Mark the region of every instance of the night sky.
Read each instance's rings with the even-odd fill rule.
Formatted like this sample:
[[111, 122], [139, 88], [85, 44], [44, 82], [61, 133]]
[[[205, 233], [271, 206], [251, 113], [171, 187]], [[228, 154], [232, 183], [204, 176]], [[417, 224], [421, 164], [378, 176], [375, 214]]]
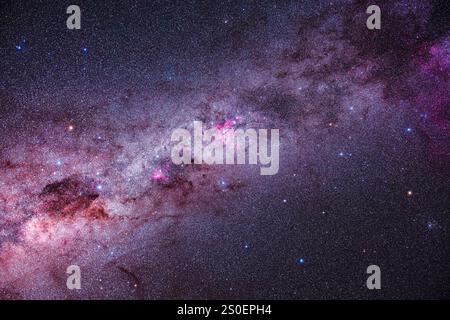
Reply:
[[[2, 1], [0, 3], [0, 298], [7, 299], [378, 299], [450, 298], [450, 15], [448, 1], [212, 1], [75, 1]], [[175, 128], [192, 129], [194, 119], [213, 127], [280, 129], [280, 167], [277, 175], [263, 176], [256, 165], [172, 165], [170, 136]], [[366, 268], [373, 264], [381, 267], [382, 290], [368, 290]], [[81, 266], [82, 290], [69, 290], [66, 285], [68, 265]], [[81, 7], [81, 30], [68, 30], [66, 8], [73, 3]], [[381, 7], [381, 30], [368, 30], [366, 8], [373, 3]]]

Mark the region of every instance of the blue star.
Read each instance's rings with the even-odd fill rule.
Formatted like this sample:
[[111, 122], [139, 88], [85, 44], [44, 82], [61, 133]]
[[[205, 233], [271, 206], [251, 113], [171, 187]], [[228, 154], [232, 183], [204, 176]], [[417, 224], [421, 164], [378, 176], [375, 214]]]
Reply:
[[84, 47], [82, 48], [83, 54], [87, 55], [89, 50], [87, 47]]
[[297, 264], [300, 265], [304, 265], [305, 263], [305, 259], [302, 257], [301, 257], [297, 259]]
[[25, 49], [26, 39], [23, 38], [20, 42], [15, 45], [15, 48], [17, 52], [20, 52], [24, 50]]
[[406, 133], [412, 133], [413, 131], [414, 130], [410, 127], [407, 127], [405, 130]]
[[222, 177], [218, 179], [217, 184], [218, 188], [222, 191], [227, 191], [228, 187], [228, 184], [225, 178]]
[[352, 156], [352, 153], [344, 152], [339, 152], [338, 155], [340, 157], [345, 157], [347, 158]]

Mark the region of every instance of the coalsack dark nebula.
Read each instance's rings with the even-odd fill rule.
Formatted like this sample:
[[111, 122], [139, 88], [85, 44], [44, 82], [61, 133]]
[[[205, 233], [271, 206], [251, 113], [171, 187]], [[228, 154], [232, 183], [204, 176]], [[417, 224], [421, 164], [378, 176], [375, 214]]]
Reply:
[[[66, 8], [73, 3], [42, 1], [9, 1], [1, 3], [0, 20], [0, 257], [0, 298], [5, 299], [77, 299], [104, 298], [133, 299], [247, 298], [286, 299], [384, 298], [388, 299], [448, 298], [450, 285], [449, 218], [450, 100], [449, 89], [450, 55], [449, 10], [447, 1], [240, 1], [131, 1], [121, 4], [116, 1], [78, 1], [82, 14], [81, 30], [66, 29]], [[191, 129], [194, 120], [218, 127], [280, 129], [280, 171], [274, 176], [261, 176], [256, 165], [172, 165], [170, 135], [175, 128]], [[366, 268], [373, 264], [381, 266], [382, 290], [366, 289]], [[373, 3], [381, 6], [381, 30], [366, 29], [366, 8]], [[81, 290], [68, 290], [66, 268], [77, 264], [81, 270]]]

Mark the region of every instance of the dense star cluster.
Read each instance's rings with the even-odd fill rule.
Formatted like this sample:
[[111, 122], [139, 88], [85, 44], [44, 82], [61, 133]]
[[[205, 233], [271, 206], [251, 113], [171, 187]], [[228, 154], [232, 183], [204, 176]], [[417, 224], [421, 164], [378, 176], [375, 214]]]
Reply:
[[[76, 1], [81, 10], [81, 31], [66, 28], [68, 1], [2, 1], [0, 11], [0, 299], [72, 298], [167, 299], [207, 298], [280, 299], [372, 298], [450, 298], [450, 82], [450, 34], [448, 1], [408, 0], [374, 1], [381, 9], [381, 30], [369, 30], [366, 25], [368, 1], [193, 1]], [[258, 165], [174, 165], [171, 160], [171, 133], [179, 127], [191, 130], [195, 120], [217, 128], [275, 128], [280, 130], [280, 172], [271, 176], [260, 175]], [[367, 290], [367, 267], [374, 264], [381, 268], [382, 290]], [[80, 290], [68, 290], [66, 268], [78, 264], [82, 277]]]

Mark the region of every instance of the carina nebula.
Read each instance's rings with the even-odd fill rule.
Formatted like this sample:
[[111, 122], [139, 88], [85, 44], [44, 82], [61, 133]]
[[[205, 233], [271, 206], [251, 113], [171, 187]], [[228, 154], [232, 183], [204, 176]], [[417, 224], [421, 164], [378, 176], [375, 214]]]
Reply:
[[[67, 29], [67, 7], [72, 3], [44, 1], [5, 1], [0, 6], [0, 299], [430, 299], [450, 297], [450, 34], [448, 1], [415, 0], [375, 1], [381, 11], [381, 29], [369, 30], [366, 25], [368, 1], [140, 1], [80, 1], [81, 30]], [[192, 133], [195, 120], [220, 131], [254, 129], [279, 129], [279, 171], [272, 175], [260, 175], [260, 165], [173, 164], [171, 134], [180, 127]], [[366, 285], [368, 266], [377, 265], [381, 271], [381, 290], [369, 290]], [[67, 288], [68, 266], [79, 266], [81, 273], [80, 289]]]

